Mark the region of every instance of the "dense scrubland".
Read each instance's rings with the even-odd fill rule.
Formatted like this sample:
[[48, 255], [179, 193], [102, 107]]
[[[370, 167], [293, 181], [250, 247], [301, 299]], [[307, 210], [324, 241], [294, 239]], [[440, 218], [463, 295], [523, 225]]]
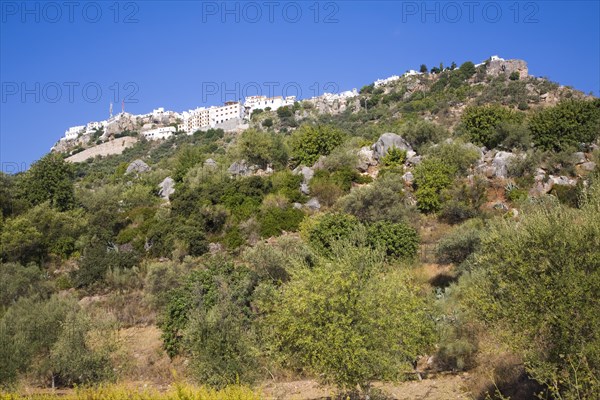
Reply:
[[[335, 111], [323, 112], [309, 102], [252, 115], [250, 129], [238, 134], [212, 130], [155, 142], [140, 141], [121, 154], [70, 165], [60, 153], [47, 154], [21, 175], [0, 175], [1, 218], [0, 315], [0, 383], [8, 393], [28, 393], [33, 388], [93, 387], [69, 392], [65, 398], [259, 398], [261, 382], [312, 379], [335, 387], [339, 396], [383, 398], [389, 395], [373, 383], [426, 379], [450, 373], [465, 376], [463, 391], [471, 398], [600, 399], [600, 173], [599, 168], [600, 100], [540, 78], [490, 75], [470, 63], [404, 79], [384, 87], [364, 86], [359, 96]], [[127, 329], [160, 328], [162, 343], [141, 361], [122, 334]], [[390, 146], [377, 158], [368, 148], [387, 132], [400, 135], [409, 147]], [[110, 384], [144, 380], [156, 388], [132, 390]], [[175, 191], [167, 198], [157, 187], [167, 177], [173, 178]], [[492, 164], [500, 152], [511, 153], [504, 165]], [[147, 168], [127, 169], [134, 160], [142, 160]]]

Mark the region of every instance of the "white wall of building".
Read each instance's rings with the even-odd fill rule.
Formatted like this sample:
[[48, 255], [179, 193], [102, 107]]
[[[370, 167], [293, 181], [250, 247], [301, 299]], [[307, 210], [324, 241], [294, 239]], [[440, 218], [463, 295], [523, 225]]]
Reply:
[[241, 119], [244, 117], [245, 113], [244, 107], [238, 102], [227, 102], [225, 105], [217, 107], [213, 106], [208, 108], [202, 107], [182, 113], [182, 123], [180, 126], [182, 130], [190, 134], [202, 128], [209, 127], [214, 127], [217, 125], [233, 119]]
[[285, 97], [279, 96], [268, 98], [265, 96], [249, 96], [245, 98], [244, 106], [250, 115], [254, 110], [259, 109], [264, 109], [268, 107], [274, 111], [281, 107], [290, 106], [294, 104], [296, 100], [296, 96], [291, 96]]
[[171, 126], [167, 126], [169, 127], [162, 127], [150, 130], [143, 132], [143, 135], [147, 140], [151, 140], [166, 139], [170, 137], [176, 132], [176, 128]]

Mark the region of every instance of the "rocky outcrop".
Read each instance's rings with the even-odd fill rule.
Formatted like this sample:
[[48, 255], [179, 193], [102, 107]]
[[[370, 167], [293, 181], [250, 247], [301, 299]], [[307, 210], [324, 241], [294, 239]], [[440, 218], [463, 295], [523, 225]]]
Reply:
[[504, 74], [508, 76], [514, 72], [518, 72], [521, 79], [528, 76], [528, 69], [527, 64], [524, 60], [512, 59], [508, 60], [498, 59], [489, 61], [486, 66], [486, 72], [488, 75], [497, 76]]
[[242, 161], [232, 163], [228, 169], [228, 171], [231, 175], [236, 176], [246, 176], [250, 175], [253, 171], [252, 167], [248, 166], [248, 165], [245, 160], [240, 160]]
[[491, 164], [493, 169], [493, 176], [501, 178], [507, 178], [508, 174], [508, 166], [510, 162], [515, 156], [512, 152], [499, 151], [495, 155], [493, 159]]
[[147, 165], [143, 160], [137, 159], [130, 163], [126, 170], [125, 174], [135, 173], [139, 174], [140, 173], [146, 172], [151, 170], [151, 167]]
[[407, 157], [412, 157], [416, 155], [409, 143], [404, 139], [400, 136], [394, 133], [383, 133], [380, 137], [376, 143], [371, 146], [373, 150], [375, 159], [379, 160], [386, 155], [390, 148], [395, 147], [399, 149], [407, 151]]
[[357, 169], [363, 172], [367, 172], [369, 167], [377, 165], [377, 161], [375, 158], [374, 151], [366, 146], [361, 148], [358, 152], [358, 160]]
[[305, 205], [309, 210], [314, 211], [318, 211], [321, 207], [319, 200], [315, 197], [314, 197], [310, 199]]
[[165, 200], [169, 200], [171, 195], [175, 192], [175, 182], [171, 177], [167, 177], [158, 185], [159, 189], [159, 196]]

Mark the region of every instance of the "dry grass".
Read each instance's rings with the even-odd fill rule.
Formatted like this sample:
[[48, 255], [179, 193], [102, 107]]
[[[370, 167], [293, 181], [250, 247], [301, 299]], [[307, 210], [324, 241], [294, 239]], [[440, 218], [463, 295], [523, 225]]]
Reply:
[[159, 391], [155, 389], [136, 389], [121, 385], [117, 385], [101, 386], [93, 388], [79, 388], [71, 391], [51, 392], [41, 392], [30, 394], [22, 394], [0, 393], [0, 400], [19, 400], [23, 399], [40, 400], [146, 400], [252, 400], [260, 398], [259, 394], [249, 388], [241, 386], [229, 386], [221, 390], [211, 389], [204, 387], [197, 387], [185, 384], [177, 384], [165, 391]]

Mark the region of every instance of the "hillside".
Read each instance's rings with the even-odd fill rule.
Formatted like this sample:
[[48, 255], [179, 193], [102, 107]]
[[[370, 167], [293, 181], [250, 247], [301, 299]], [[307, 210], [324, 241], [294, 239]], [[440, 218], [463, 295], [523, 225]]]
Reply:
[[[173, 112], [160, 117], [121, 115], [106, 126], [61, 140], [25, 173], [0, 176], [1, 217], [0, 222], [0, 387], [23, 394], [58, 387], [71, 393], [72, 386], [113, 382], [136, 390], [151, 388], [168, 396], [176, 382], [254, 394], [260, 398], [533, 398], [594, 398], [600, 395], [600, 318], [597, 314], [600, 278], [600, 99], [529, 74], [525, 61], [493, 58], [484, 62], [426, 68], [372, 83], [344, 96], [327, 94], [271, 109], [252, 109], [245, 118], [191, 132], [182, 131], [180, 114]], [[171, 127], [165, 139], [149, 140], [148, 131]]]

